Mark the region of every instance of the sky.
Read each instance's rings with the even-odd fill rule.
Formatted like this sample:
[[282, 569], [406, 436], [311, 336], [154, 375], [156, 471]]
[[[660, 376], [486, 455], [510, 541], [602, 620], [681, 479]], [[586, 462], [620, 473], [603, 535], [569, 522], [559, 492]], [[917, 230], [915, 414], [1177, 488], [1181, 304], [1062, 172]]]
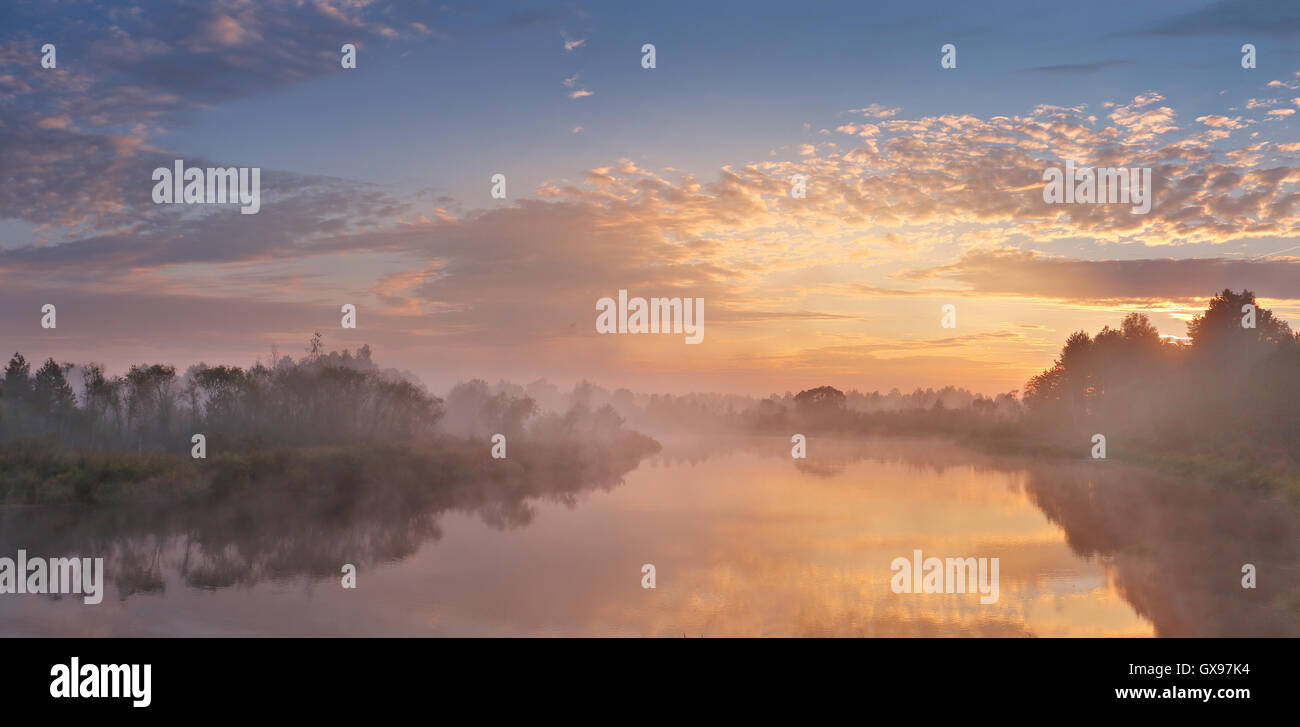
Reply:
[[[0, 11], [0, 343], [30, 359], [104, 363], [114, 373], [138, 363], [249, 365], [272, 354], [300, 355], [317, 329], [330, 349], [371, 344], [379, 364], [412, 372], [437, 392], [468, 378], [594, 382], [646, 392], [720, 391], [763, 394], [822, 386], [881, 391], [953, 384], [989, 394], [1012, 390], [1049, 365], [1066, 337], [1144, 311], [1162, 333], [1176, 336], [1218, 290], [1248, 288], [1293, 327], [1300, 325], [1300, 195], [1300, 6], [1292, 2], [880, 2], [429, 3], [227, 1], [171, 3], [9, 2]], [[261, 210], [246, 216], [234, 205], [155, 204], [153, 170], [179, 159], [188, 166], [261, 168]], [[1043, 202], [1043, 171], [1065, 165], [1152, 169], [1153, 205], [1144, 215], [1126, 205], [1054, 205]], [[703, 298], [705, 336], [696, 346], [679, 334], [598, 334], [597, 299], [627, 295]], [[357, 306], [357, 328], [341, 328], [341, 305]], [[356, 68], [341, 67], [342, 44], [356, 46]], [[56, 305], [57, 327], [42, 328], [42, 305]], [[506, 177], [506, 198], [492, 197], [494, 174]], [[954, 45], [956, 67], [942, 68], [943, 45]], [[942, 306], [954, 305], [956, 327], [942, 327]], [[55, 44], [55, 67], [42, 67], [44, 44]], [[1255, 68], [1243, 68], [1243, 44], [1254, 46]], [[655, 67], [643, 67], [643, 45], [654, 44]], [[806, 178], [806, 196], [791, 195], [796, 174]]]

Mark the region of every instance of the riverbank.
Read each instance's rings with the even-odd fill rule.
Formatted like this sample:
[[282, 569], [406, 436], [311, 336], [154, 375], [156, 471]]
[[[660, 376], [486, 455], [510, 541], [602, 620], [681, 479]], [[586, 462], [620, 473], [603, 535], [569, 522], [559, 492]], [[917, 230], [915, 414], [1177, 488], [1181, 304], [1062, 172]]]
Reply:
[[565, 440], [511, 443], [506, 459], [492, 459], [489, 443], [447, 438], [417, 445], [361, 444], [344, 447], [282, 447], [212, 454], [207, 459], [194, 459], [186, 454], [83, 452], [58, 449], [34, 443], [13, 444], [0, 448], [0, 505], [109, 505], [131, 503], [185, 503], [244, 496], [266, 495], [269, 491], [308, 497], [329, 497], [347, 493], [359, 487], [377, 485], [396, 490], [427, 489], [467, 481], [535, 478], [601, 480], [633, 470], [642, 458], [660, 450], [657, 441], [635, 432], [621, 431], [610, 441], [597, 445]]
[[[1105, 458], [1175, 477], [1209, 482], [1217, 486], [1276, 492], [1285, 495], [1290, 502], [1300, 509], [1300, 471], [1285, 453], [1256, 451], [1245, 445], [1224, 445], [1215, 450], [1179, 451], [1160, 447], [1148, 442], [1126, 445], [1122, 440], [1110, 439]], [[1067, 445], [1059, 438], [1036, 436], [1026, 431], [1014, 433], [1003, 430], [993, 436], [983, 433], [953, 437], [958, 443], [984, 453], [1062, 459], [1090, 459], [1092, 445], [1088, 437], [1079, 437], [1081, 444]]]

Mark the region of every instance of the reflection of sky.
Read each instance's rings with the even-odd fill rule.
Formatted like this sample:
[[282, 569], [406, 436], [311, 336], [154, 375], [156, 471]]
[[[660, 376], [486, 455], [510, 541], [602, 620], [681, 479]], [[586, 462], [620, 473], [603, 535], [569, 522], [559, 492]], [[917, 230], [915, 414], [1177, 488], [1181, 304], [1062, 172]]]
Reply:
[[[441, 518], [442, 539], [396, 565], [360, 571], [356, 591], [344, 591], [332, 581], [271, 583], [206, 593], [170, 582], [165, 596], [134, 595], [123, 604], [110, 589], [103, 605], [93, 609], [67, 602], [51, 607], [42, 599], [0, 601], [11, 630], [43, 632], [237, 634], [642, 635], [657, 636], [825, 635], [883, 636], [958, 635], [1113, 636], [1151, 635], [1153, 629], [1118, 596], [1101, 565], [1072, 555], [1061, 533], [1025, 498], [1020, 475], [957, 464], [939, 471], [896, 462], [858, 460], [830, 477], [807, 476], [779, 459], [735, 452], [698, 463], [638, 468], [620, 488], [587, 494], [574, 508], [543, 502], [530, 526], [508, 531], [490, 530], [473, 514], [450, 514]], [[981, 606], [975, 594], [893, 594], [889, 562], [916, 549], [938, 557], [999, 557], [1000, 601]], [[657, 566], [657, 589], [642, 590], [640, 568], [646, 562]]]

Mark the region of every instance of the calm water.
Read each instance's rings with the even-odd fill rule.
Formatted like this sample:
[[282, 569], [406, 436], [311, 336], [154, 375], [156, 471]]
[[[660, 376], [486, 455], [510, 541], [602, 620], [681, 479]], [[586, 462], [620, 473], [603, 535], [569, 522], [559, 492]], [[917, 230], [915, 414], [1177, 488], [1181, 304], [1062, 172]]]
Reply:
[[[304, 520], [285, 513], [115, 511], [88, 513], [36, 508], [0, 509], [0, 555], [104, 555], [109, 583], [103, 604], [88, 607], [77, 597], [0, 595], [0, 632], [9, 635], [265, 635], [992, 636], [1296, 635], [1296, 540], [1293, 512], [1262, 496], [1223, 493], [1125, 469], [1114, 462], [1025, 461], [988, 457], [935, 441], [890, 441], [851, 445], [811, 440], [808, 460], [795, 464], [783, 440], [748, 440], [694, 452], [672, 442], [617, 483], [568, 483], [527, 492], [494, 492], [492, 484], [469, 486], [422, 512], [383, 506]], [[976, 594], [894, 594], [890, 561], [920, 548], [926, 556], [1000, 558], [1000, 600], [981, 606]], [[358, 565], [358, 589], [341, 589], [338, 568], [347, 561]], [[1260, 570], [1258, 590], [1242, 590], [1240, 567], [1249, 561]], [[641, 566], [655, 564], [658, 588], [642, 589]]]

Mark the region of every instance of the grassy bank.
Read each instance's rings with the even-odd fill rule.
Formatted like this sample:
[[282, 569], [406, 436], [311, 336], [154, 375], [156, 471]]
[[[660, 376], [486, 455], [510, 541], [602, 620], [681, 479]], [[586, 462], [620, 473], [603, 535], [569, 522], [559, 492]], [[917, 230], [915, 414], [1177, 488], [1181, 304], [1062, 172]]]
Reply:
[[[1158, 472], [1173, 477], [1208, 482], [1217, 486], [1282, 493], [1300, 507], [1300, 469], [1286, 453], [1260, 450], [1245, 443], [1226, 444], [1211, 450], [1182, 451], [1147, 441], [1134, 442], [1111, 437], [1108, 441], [1106, 458]], [[1033, 431], [1028, 424], [955, 436], [958, 442], [973, 449], [990, 454], [1071, 459], [1085, 459], [1091, 456], [1091, 437], [1081, 433], [1067, 443], [1064, 437]]]
[[633, 469], [641, 458], [658, 450], [658, 442], [627, 431], [613, 443], [600, 447], [561, 442], [511, 444], [508, 459], [493, 460], [485, 443], [450, 438], [421, 445], [356, 445], [345, 447], [287, 447], [219, 453], [197, 461], [186, 454], [175, 454], [68, 451], [33, 443], [7, 445], [0, 450], [0, 504], [69, 504], [106, 505], [141, 502], [200, 502], [233, 497], [280, 495], [329, 499], [369, 486], [398, 491], [433, 489], [465, 482], [495, 482], [568, 479], [602, 481]]

